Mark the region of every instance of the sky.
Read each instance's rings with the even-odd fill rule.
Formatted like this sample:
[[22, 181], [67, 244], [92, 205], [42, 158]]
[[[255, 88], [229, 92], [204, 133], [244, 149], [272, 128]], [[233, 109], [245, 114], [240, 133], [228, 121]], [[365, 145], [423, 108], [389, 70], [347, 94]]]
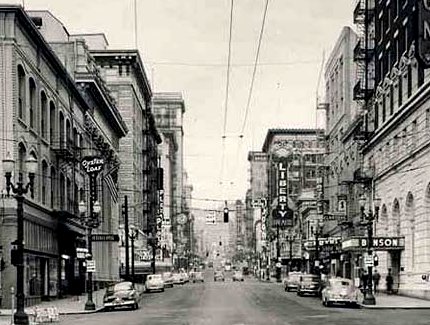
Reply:
[[[314, 128], [316, 124], [316, 97], [318, 78], [325, 52], [327, 58], [343, 26], [352, 24], [353, 0], [269, 0], [266, 21], [248, 116], [242, 138], [239, 137], [242, 128], [263, 14], [265, 0], [234, 0], [230, 81], [225, 143], [222, 139], [225, 104], [230, 10], [230, 0], [25, 0], [24, 5], [27, 10], [48, 9], [62, 22], [71, 34], [104, 32], [111, 48], [136, 48], [133, 3], [137, 2], [137, 46], [141, 54], [154, 91], [169, 91], [182, 92], [186, 107], [184, 118], [184, 161], [193, 189], [193, 206], [214, 208], [225, 200], [244, 199], [249, 185], [249, 165], [247, 157], [249, 151], [261, 150], [268, 128]], [[17, 0], [7, 3], [23, 3]]]

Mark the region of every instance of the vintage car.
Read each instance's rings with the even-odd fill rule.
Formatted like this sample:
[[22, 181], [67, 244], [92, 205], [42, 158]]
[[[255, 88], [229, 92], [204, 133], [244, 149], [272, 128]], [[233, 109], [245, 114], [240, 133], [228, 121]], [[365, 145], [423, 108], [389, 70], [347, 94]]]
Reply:
[[170, 272], [164, 272], [162, 276], [163, 277], [164, 285], [165, 288], [169, 287], [173, 287], [174, 283], [174, 281], [173, 274]]
[[179, 284], [183, 285], [185, 283], [183, 275], [180, 273], [176, 272], [174, 273], [173, 274], [173, 281], [175, 285]]
[[334, 304], [343, 304], [356, 306], [358, 304], [359, 288], [355, 287], [353, 281], [349, 279], [336, 277], [328, 279], [325, 287], [322, 291], [321, 296], [322, 300], [322, 304], [327, 307], [331, 306]]
[[161, 274], [151, 274], [153, 275], [148, 275], [146, 280], [145, 285], [146, 292], [156, 291], [160, 291], [163, 292], [164, 290], [164, 282], [163, 278]]
[[103, 300], [105, 310], [111, 310], [115, 308], [124, 307], [129, 307], [133, 309], [139, 309], [139, 299], [140, 295], [138, 291], [135, 287], [133, 283], [128, 281], [124, 281], [116, 284], [107, 288]]
[[284, 281], [284, 290], [288, 292], [293, 290], [297, 290], [298, 284], [299, 284], [300, 276], [304, 274], [300, 272], [290, 272], [286, 279]]
[[219, 271], [215, 271], [214, 276], [214, 281], [225, 281], [225, 279], [223, 271], [217, 270]]
[[297, 288], [297, 295], [302, 296], [306, 294], [310, 294], [312, 295], [319, 296], [321, 287], [321, 284], [320, 277], [316, 275], [310, 274], [304, 274], [299, 277], [299, 282]]
[[241, 271], [235, 271], [232, 277], [233, 282], [238, 281], [239, 281], [243, 282], [244, 280], [244, 279], [243, 275]]
[[193, 283], [200, 282], [204, 282], [204, 277], [202, 272], [193, 272], [192, 281]]

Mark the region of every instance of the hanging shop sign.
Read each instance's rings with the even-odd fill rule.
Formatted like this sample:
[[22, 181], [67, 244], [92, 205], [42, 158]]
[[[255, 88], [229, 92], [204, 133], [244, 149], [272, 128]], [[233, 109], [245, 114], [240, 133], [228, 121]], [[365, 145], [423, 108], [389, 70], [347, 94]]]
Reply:
[[278, 205], [273, 216], [273, 221], [272, 225], [277, 226], [293, 226], [293, 212], [288, 206], [288, 200], [287, 177], [287, 161], [282, 161], [284, 162], [279, 162], [278, 167]]
[[418, 7], [418, 43], [417, 41], [418, 49], [418, 57], [425, 67], [430, 67], [430, 0], [419, 0], [417, 5]]
[[[341, 237], [330, 237], [326, 238], [319, 238], [318, 241], [319, 247], [322, 249], [323, 246], [328, 245], [336, 245], [341, 243]], [[311, 249], [315, 249], [316, 247], [316, 240], [308, 240], [304, 242], [304, 247], [309, 250]]]
[[334, 221], [343, 222], [347, 221], [347, 216], [343, 213], [337, 213], [333, 212], [335, 213], [327, 213], [323, 215], [323, 221]]
[[267, 204], [266, 200], [262, 199], [261, 202], [261, 239], [262, 241], [266, 241], [267, 237], [267, 230], [266, 226], [267, 218]]
[[158, 245], [160, 245], [162, 240], [162, 227], [164, 216], [164, 192], [163, 190], [159, 190], [158, 210], [156, 221], [156, 231], [157, 241]]
[[104, 164], [104, 159], [100, 157], [96, 156], [86, 156], [81, 160], [81, 164], [86, 173], [91, 175], [94, 174], [96, 175], [102, 171]]
[[92, 234], [91, 236], [91, 240], [95, 242], [95, 241], [99, 242], [100, 241], [107, 241], [118, 242], [119, 240], [119, 235], [117, 234]]

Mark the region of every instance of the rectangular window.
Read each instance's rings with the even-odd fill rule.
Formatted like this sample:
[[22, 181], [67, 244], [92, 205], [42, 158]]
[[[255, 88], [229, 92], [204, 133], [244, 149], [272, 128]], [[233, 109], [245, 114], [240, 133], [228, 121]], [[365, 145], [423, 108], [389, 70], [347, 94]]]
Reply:
[[394, 111], [394, 88], [392, 84], [390, 87], [390, 116], [393, 115]]
[[378, 121], [379, 117], [379, 107], [377, 103], [375, 103], [374, 108], [374, 116], [375, 126], [375, 130], [377, 129], [379, 125], [378, 126], [379, 120]]

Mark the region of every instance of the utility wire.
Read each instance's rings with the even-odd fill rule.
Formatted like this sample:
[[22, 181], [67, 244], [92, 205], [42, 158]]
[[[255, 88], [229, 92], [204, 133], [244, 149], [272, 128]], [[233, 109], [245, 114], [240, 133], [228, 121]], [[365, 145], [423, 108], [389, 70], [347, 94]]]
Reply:
[[222, 144], [221, 166], [220, 173], [220, 184], [222, 184], [223, 176], [224, 172], [226, 144], [225, 143], [226, 137], [227, 119], [228, 109], [229, 89], [230, 81], [231, 59], [232, 36], [233, 24], [233, 18], [234, 0], [231, 0], [230, 13], [229, 29], [228, 52], [227, 68], [226, 83], [225, 97], [224, 108], [224, 119], [223, 123]]
[[262, 39], [264, 33], [264, 29], [267, 15], [267, 11], [269, 2], [269, 0], [266, 0], [263, 16], [262, 24], [261, 26], [256, 55], [254, 65], [252, 77], [249, 90], [245, 114], [240, 134], [243, 135], [247, 120], [249, 112], [250, 104], [255, 80], [256, 72], [258, 64], [259, 56], [261, 47]]

